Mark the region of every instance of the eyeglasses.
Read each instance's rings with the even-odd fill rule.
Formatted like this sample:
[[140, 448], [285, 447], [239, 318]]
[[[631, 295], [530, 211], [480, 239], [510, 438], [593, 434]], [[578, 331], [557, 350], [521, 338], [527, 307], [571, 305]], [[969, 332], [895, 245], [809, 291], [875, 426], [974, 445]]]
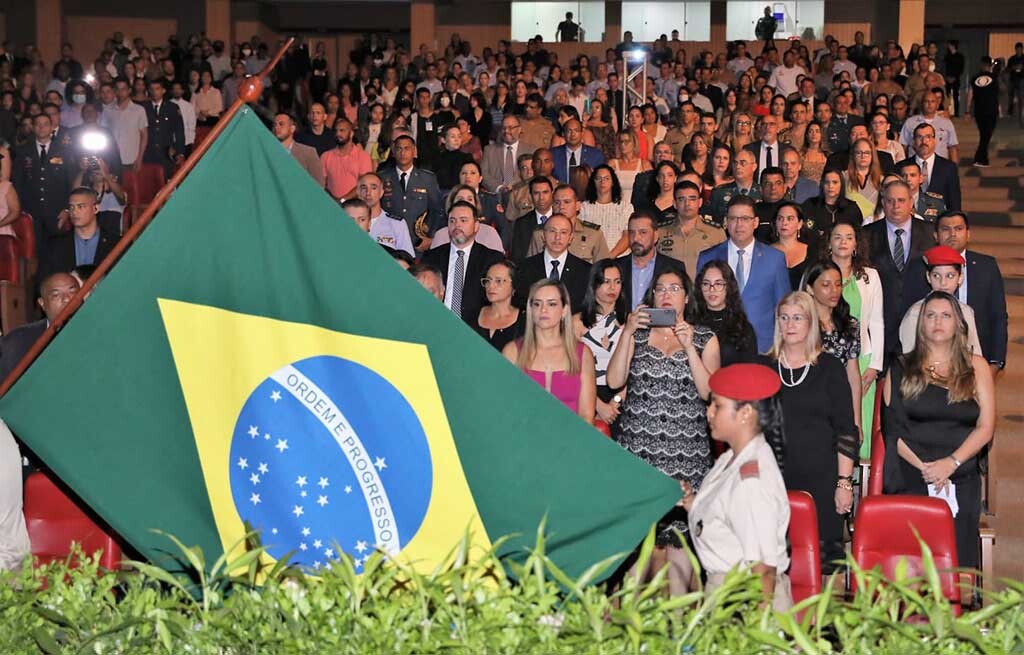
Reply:
[[808, 317], [802, 314], [795, 314], [791, 315], [785, 314], [781, 314], [778, 316], [778, 320], [783, 323], [787, 323], [791, 322], [797, 324], [803, 323], [808, 320]]
[[495, 286], [498, 287], [502, 286], [510, 282], [510, 279], [485, 277], [481, 279], [481, 283], [483, 287]]
[[736, 125], [741, 126], [749, 126], [752, 124], [751, 121], [738, 121], [737, 120]]
[[729, 220], [736, 221], [749, 222], [756, 221], [758, 217], [754, 216], [747, 215], [745, 216], [727, 216], [726, 219], [728, 222]]
[[655, 294], [659, 294], [672, 293], [674, 294], [679, 293], [684, 290], [683, 286], [679, 284], [663, 285], [659, 284], [654, 287]]
[[720, 291], [725, 289], [727, 285], [725, 280], [718, 280], [713, 282], [705, 280], [701, 284], [701, 288], [704, 290], [709, 290], [713, 289], [717, 291]]

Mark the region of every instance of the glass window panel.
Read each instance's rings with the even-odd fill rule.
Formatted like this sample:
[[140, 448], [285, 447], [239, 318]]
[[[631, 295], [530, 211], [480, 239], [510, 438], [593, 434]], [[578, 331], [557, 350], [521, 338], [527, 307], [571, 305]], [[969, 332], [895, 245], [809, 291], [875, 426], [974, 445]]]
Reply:
[[768, 3], [764, 1], [730, 0], [727, 4], [727, 26], [726, 39], [731, 40], [756, 40], [755, 29], [757, 22], [763, 15], [764, 8], [769, 5], [777, 21], [775, 40], [784, 40], [794, 36], [804, 39], [820, 39], [824, 28], [824, 0], [789, 0]]
[[635, 40], [643, 42], [655, 41], [663, 34], [667, 36], [674, 30], [679, 30], [681, 41], [710, 41], [710, 2], [640, 2], [628, 1], [622, 3], [622, 30], [632, 32]]
[[605, 2], [512, 2], [511, 40], [516, 41], [527, 41], [540, 33], [546, 42], [556, 42], [555, 35], [559, 24], [566, 19], [566, 12], [573, 13], [573, 22], [579, 24], [583, 31], [581, 40], [585, 42], [602, 42], [605, 29]]

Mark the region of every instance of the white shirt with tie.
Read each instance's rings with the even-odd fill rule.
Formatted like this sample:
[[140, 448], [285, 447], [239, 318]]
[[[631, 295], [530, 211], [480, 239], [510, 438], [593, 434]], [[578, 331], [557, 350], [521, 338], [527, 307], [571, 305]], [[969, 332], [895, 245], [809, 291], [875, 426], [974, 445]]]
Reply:
[[575, 150], [571, 150], [567, 145], [567, 151], [566, 155], [567, 166], [571, 169], [572, 165], [573, 157], [575, 154], [575, 165], [578, 166], [582, 165], [582, 144]]
[[468, 261], [475, 241], [470, 241], [460, 248], [456, 247], [454, 243], [451, 244], [446, 280], [445, 297], [444, 303], [447, 308], [452, 309], [452, 292], [455, 287], [455, 270], [459, 251], [463, 252], [463, 268], [462, 293], [464, 298], [467, 291], [466, 280], [466, 274], [468, 267]]
[[776, 167], [780, 167], [779, 152], [779, 143], [776, 139], [776, 142], [770, 144], [765, 141], [762, 141], [759, 155], [758, 166], [759, 173], [768, 167], [767, 154], [769, 148], [771, 148], [771, 166]]
[[558, 270], [559, 280], [561, 279], [567, 258], [568, 250], [564, 251], [559, 257], [553, 258], [545, 248], [544, 253], [545, 277], [550, 277], [552, 272], [552, 262], [557, 261], [558, 263]]
[[[755, 244], [754, 239], [750, 243], [743, 247], [744, 252], [742, 256], [743, 260], [744, 283], [750, 279], [750, 274], [752, 263], [752, 255]], [[727, 246], [728, 256], [728, 263], [734, 274], [738, 278], [737, 271], [740, 256], [738, 252], [740, 248], [737, 244], [730, 239]], [[737, 279], [737, 283], [741, 282]]]
[[[514, 142], [516, 143], [510, 144], [502, 143], [502, 148], [501, 152], [502, 160], [502, 174], [503, 178], [502, 183], [506, 186], [512, 186], [516, 181], [515, 176], [518, 170], [518, 164], [517, 159], [518, 155], [519, 141]], [[505, 161], [508, 156], [509, 149], [511, 149], [512, 171], [513, 178], [508, 180], [504, 180], [504, 169]]]
[[[895, 252], [895, 240], [900, 237], [903, 245], [904, 260], [903, 264], [905, 265], [909, 256], [910, 250], [910, 239], [913, 217], [902, 225], [897, 226], [886, 219], [887, 237], [890, 255], [893, 256]], [[897, 229], [904, 230], [900, 236], [895, 233]]]
[[932, 176], [934, 172], [934, 167], [936, 154], [932, 152], [932, 155], [926, 159], [916, 156], [915, 159], [921, 169], [921, 182], [920, 191], [927, 191]]

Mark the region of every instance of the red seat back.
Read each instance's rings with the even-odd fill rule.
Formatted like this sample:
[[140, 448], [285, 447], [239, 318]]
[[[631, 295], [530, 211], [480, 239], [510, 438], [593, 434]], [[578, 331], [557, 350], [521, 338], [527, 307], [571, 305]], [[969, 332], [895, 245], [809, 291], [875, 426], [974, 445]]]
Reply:
[[14, 236], [6, 235], [0, 235], [0, 280], [8, 281], [14, 284], [20, 284], [21, 278], [20, 272], [21, 268], [17, 244], [17, 240]]
[[165, 170], [158, 164], [143, 164], [138, 172], [130, 168], [125, 168], [122, 173], [124, 180], [124, 185], [128, 192], [128, 199], [131, 204], [145, 205], [152, 201], [166, 181]]
[[610, 426], [605, 422], [599, 419], [595, 419], [593, 424], [596, 429], [600, 432], [606, 436], [610, 438], [612, 436]]
[[27, 260], [33, 260], [36, 255], [35, 234], [32, 216], [26, 212], [22, 212], [20, 216], [11, 225], [17, 238], [18, 252], [19, 256]]
[[90, 555], [101, 549], [100, 566], [110, 570], [118, 568], [122, 555], [121, 548], [115, 539], [98, 525], [43, 472], [34, 472], [25, 481], [24, 514], [34, 556], [39, 564], [63, 560], [69, 555], [72, 542], [79, 542], [84, 552]]
[[790, 521], [788, 532], [791, 549], [791, 564], [789, 574], [794, 604], [821, 592], [821, 569], [819, 535], [815, 503], [811, 495], [804, 491], [789, 491]]
[[213, 129], [211, 126], [196, 126], [196, 133], [194, 143], [194, 147], [197, 147], [205, 141], [209, 136]]
[[881, 428], [882, 390], [880, 385], [876, 386], [874, 415], [871, 436], [870, 467], [870, 474], [868, 484], [868, 496], [883, 494], [885, 444]]
[[930, 548], [939, 574], [943, 595], [955, 604], [955, 608], [959, 612], [960, 592], [957, 574], [952, 570], [959, 566], [953, 518], [947, 504], [940, 499], [921, 496], [895, 495], [877, 495], [864, 498], [861, 502], [855, 518], [852, 549], [852, 556], [859, 566], [867, 571], [879, 565], [883, 574], [892, 578], [901, 559], [907, 559], [909, 578], [923, 575], [921, 563], [921, 548], [914, 530]]

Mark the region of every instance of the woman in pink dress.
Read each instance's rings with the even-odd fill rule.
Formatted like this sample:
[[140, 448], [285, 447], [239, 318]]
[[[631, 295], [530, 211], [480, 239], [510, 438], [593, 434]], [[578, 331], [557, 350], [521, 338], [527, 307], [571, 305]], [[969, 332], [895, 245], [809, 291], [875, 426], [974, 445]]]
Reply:
[[560, 282], [546, 278], [536, 282], [530, 289], [526, 313], [526, 324], [524, 337], [509, 343], [504, 347], [502, 354], [555, 397], [588, 423], [593, 423], [596, 399], [595, 365], [593, 355], [575, 336], [567, 289]]

